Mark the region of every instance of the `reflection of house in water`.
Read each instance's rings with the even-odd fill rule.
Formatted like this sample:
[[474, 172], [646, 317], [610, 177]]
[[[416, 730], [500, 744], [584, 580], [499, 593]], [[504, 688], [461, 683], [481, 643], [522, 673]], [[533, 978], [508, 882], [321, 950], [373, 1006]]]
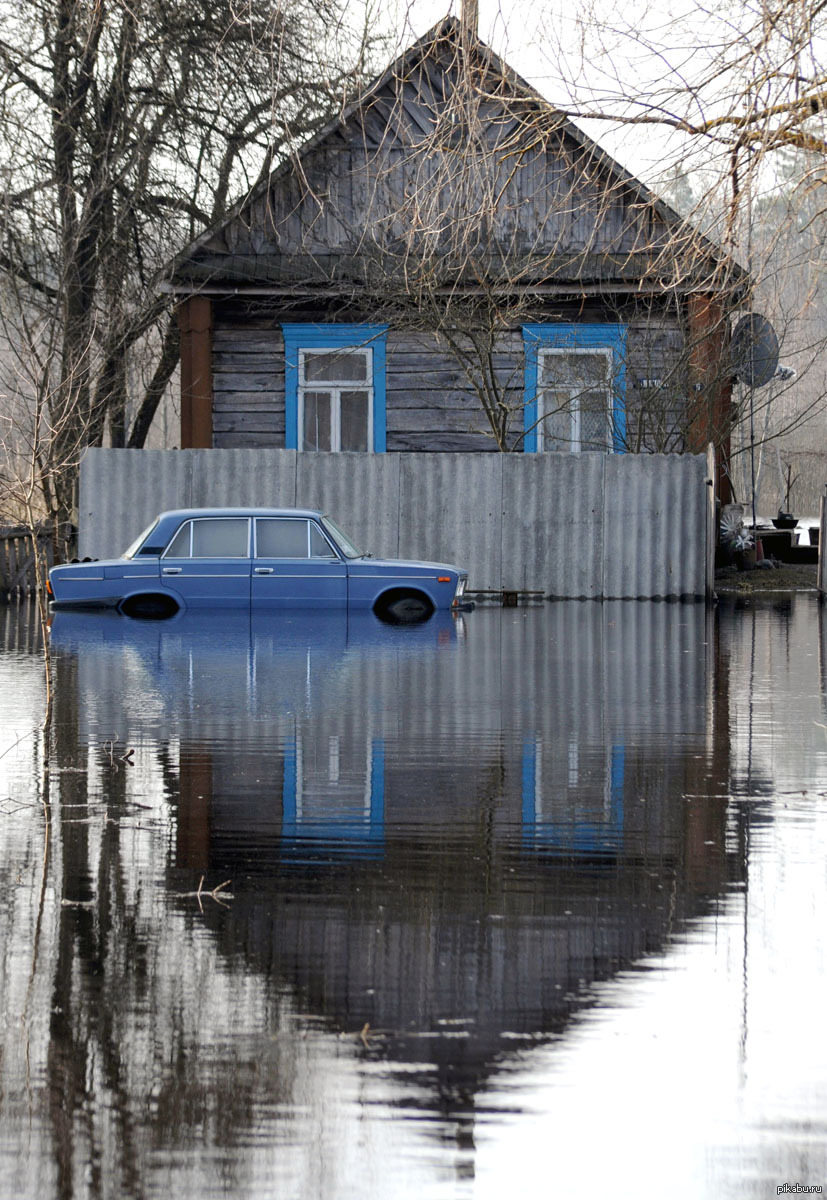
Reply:
[[484, 1079], [519, 1038], [544, 1039], [563, 1029], [572, 1011], [587, 1002], [589, 985], [658, 950], [723, 892], [740, 867], [726, 851], [727, 759], [726, 683], [713, 684], [711, 623], [701, 606], [572, 603], [535, 610], [478, 611], [461, 627], [448, 618], [414, 629], [388, 629], [372, 619], [336, 618], [279, 626], [178, 621], [144, 626], [58, 614], [53, 635], [64, 663], [77, 652], [77, 688], [122, 713], [122, 728], [141, 724], [148, 705], [156, 707], [157, 738], [169, 747], [178, 833], [169, 878], [232, 879], [232, 908], [207, 910], [220, 946], [335, 1030], [372, 1030], [371, 1053], [415, 1065], [444, 1110], [465, 1111]]
[[[771, 798], [790, 786], [820, 789], [823, 785], [821, 755], [825, 742], [824, 730], [811, 720], [811, 705], [814, 689], [818, 688], [816, 663], [820, 663], [822, 695], [827, 691], [825, 616], [814, 594], [754, 596], [745, 601], [729, 597], [719, 605], [718, 625], [730, 683], [730, 726], [731, 790], [733, 797], [746, 799]], [[772, 817], [771, 805], [751, 804], [752, 820]], [[818, 646], [813, 635], [814, 625], [819, 631]]]

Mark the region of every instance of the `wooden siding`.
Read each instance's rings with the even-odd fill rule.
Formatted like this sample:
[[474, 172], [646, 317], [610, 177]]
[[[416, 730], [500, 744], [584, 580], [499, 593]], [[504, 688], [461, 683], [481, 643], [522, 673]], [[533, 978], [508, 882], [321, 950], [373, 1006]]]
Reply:
[[654, 321], [630, 323], [627, 341], [626, 402], [626, 445], [632, 452], [682, 453], [686, 449], [682, 432], [685, 428], [687, 381], [684, 335], [677, 322], [662, 318]]
[[[560, 135], [540, 150], [513, 149], [489, 165], [484, 155], [469, 169], [467, 158], [439, 151], [425, 154], [410, 146], [365, 147], [356, 133], [346, 145], [322, 145], [305, 156], [303, 181], [290, 172], [203, 247], [204, 264], [245, 266], [253, 277], [332, 279], [336, 260], [368, 258], [382, 245], [394, 255], [416, 252], [416, 235], [437, 228], [445, 231], [440, 240], [449, 246], [460, 233], [463, 251], [478, 248], [490, 256], [492, 247], [511, 270], [557, 256], [561, 264], [586, 263], [585, 255], [598, 255], [614, 274], [624, 276], [643, 255], [657, 255], [667, 240], [667, 229], [631, 190], [588, 159], [578, 145]], [[491, 220], [479, 222], [481, 211]]]
[[[481, 264], [489, 277], [569, 281], [638, 279], [655, 268], [661, 281], [675, 260], [675, 224], [649, 193], [517, 79], [488, 64], [470, 87], [457, 88], [457, 44], [444, 37], [423, 50], [418, 62], [403, 64], [325, 135], [300, 152], [300, 165], [289, 161], [219, 231], [195, 244], [176, 264], [177, 281], [255, 283], [276, 286], [326, 284], [347, 290], [348, 280], [362, 287], [400, 280], [404, 266], [423, 255], [460, 272], [469, 255], [476, 260], [468, 278], [478, 278]], [[681, 262], [681, 278], [686, 279], [686, 261]]]
[[[478, 398], [454, 352], [434, 334], [390, 329], [387, 341], [387, 451], [495, 451], [496, 447]], [[216, 448], [285, 447], [284, 346], [279, 321], [283, 318], [269, 306], [231, 301], [215, 304], [213, 359], [213, 443]], [[683, 450], [679, 434], [684, 378], [680, 368], [684, 338], [676, 320], [660, 312], [646, 319], [629, 317], [626, 407], [628, 442], [637, 450]], [[514, 405], [513, 434], [518, 437], [522, 431], [524, 351], [521, 331], [513, 330], [498, 338], [493, 365], [508, 402]], [[607, 313], [592, 305], [576, 312], [584, 321], [608, 320]], [[623, 313], [614, 312], [611, 319], [623, 321]], [[317, 313], [314, 319], [325, 320], [325, 313]], [[561, 314], [568, 320], [576, 313]], [[283, 319], [295, 320], [294, 312]]]
[[241, 306], [216, 305], [213, 338], [213, 444], [215, 448], [285, 447], [284, 346], [281, 330], [270, 314], [258, 315]]
[[[387, 450], [392, 451], [428, 450], [474, 451], [492, 451], [497, 449], [479, 399], [462, 366], [452, 352], [434, 334], [391, 332], [388, 337], [387, 378]], [[518, 406], [522, 399], [522, 338], [516, 331], [500, 339], [494, 364], [498, 380]]]

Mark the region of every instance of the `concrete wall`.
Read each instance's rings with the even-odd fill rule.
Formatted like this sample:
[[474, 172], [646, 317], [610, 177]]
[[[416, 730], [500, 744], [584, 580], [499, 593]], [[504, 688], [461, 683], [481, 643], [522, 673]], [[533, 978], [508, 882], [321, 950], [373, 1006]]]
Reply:
[[317, 454], [275, 449], [163, 451], [90, 449], [81, 468], [79, 511], [79, 554], [97, 557], [116, 557], [160, 511], [180, 507], [249, 505], [310, 507], [329, 512], [357, 543], [377, 556], [423, 558], [456, 563], [468, 570], [470, 590], [537, 590], [548, 596], [576, 598], [701, 597], [708, 592], [709, 489], [706, 459], [702, 456], [432, 454]]

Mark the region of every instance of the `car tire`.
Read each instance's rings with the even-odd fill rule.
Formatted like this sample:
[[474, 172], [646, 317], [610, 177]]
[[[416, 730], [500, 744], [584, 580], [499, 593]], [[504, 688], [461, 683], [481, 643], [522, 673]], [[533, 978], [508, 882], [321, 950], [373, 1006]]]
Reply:
[[167, 619], [175, 615], [179, 610], [179, 605], [171, 597], [164, 595], [139, 595], [127, 599], [121, 603], [120, 610], [123, 615], [132, 618], [150, 620], [160, 620]]
[[380, 619], [390, 624], [418, 624], [428, 620], [433, 613], [434, 607], [429, 598], [420, 592], [398, 592], [383, 598], [377, 605], [375, 610]]

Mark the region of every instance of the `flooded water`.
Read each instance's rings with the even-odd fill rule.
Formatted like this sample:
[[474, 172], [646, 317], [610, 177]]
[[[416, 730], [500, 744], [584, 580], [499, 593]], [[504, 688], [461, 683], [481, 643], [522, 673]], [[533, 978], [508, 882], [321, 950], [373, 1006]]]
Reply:
[[628, 603], [561, 603], [526, 609], [485, 609], [411, 629], [382, 627], [373, 617], [296, 619], [201, 614], [158, 623], [62, 612], [54, 617], [55, 711], [49, 744], [38, 730], [44, 702], [40, 651], [32, 612], [0, 608], [0, 1199], [208, 1197], [358, 1200], [587, 1196], [710, 1199], [775, 1196], [779, 1188], [827, 1186], [827, 1040], [823, 1037], [827, 948], [827, 625], [813, 596], [771, 606], [747, 608]]

